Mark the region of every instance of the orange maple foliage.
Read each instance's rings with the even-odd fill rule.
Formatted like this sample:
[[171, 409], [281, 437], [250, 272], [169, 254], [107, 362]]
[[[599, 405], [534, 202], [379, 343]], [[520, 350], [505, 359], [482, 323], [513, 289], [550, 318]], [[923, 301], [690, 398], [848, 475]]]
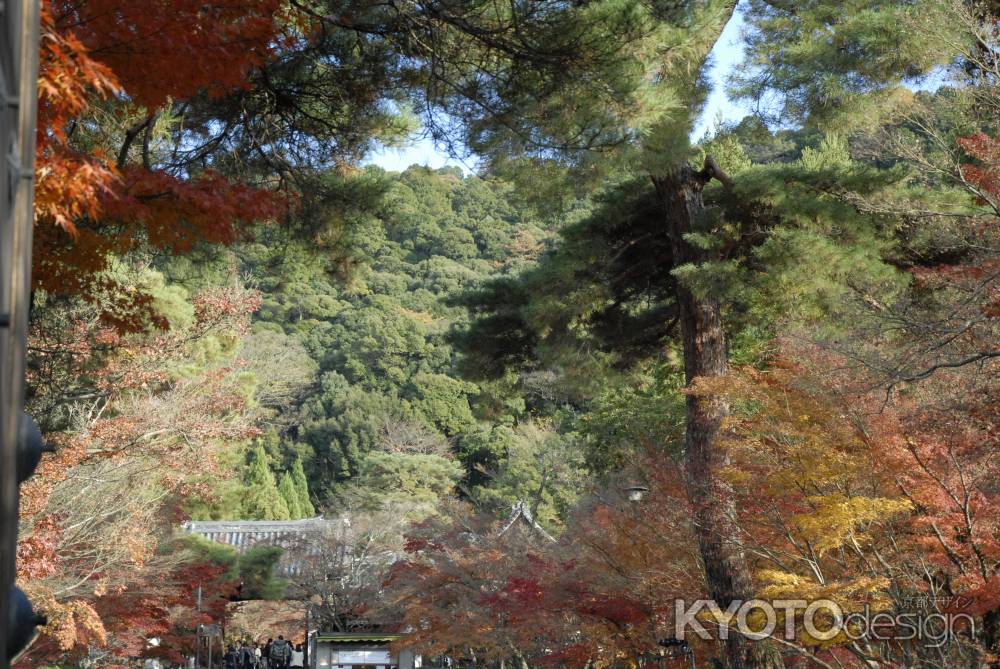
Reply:
[[962, 176], [975, 188], [979, 198], [984, 204], [988, 204], [996, 210], [1000, 210], [1000, 140], [992, 138], [984, 133], [979, 133], [970, 137], [957, 139], [957, 142], [962, 149], [978, 162], [974, 164], [964, 164], [961, 169]]
[[278, 0], [153, 0], [139, 3], [120, 0], [49, 0], [59, 27], [70, 27], [92, 55], [111, 70], [130, 100], [149, 109], [160, 107], [170, 99], [183, 99], [204, 91], [211, 95], [221, 95], [246, 85], [249, 72], [267, 61], [275, 48], [282, 3]]
[[[999, 496], [994, 484], [1000, 471], [1000, 425], [996, 411], [998, 386], [993, 377], [967, 369], [939, 374], [891, 398], [838, 355], [802, 344], [783, 343], [783, 356], [764, 371], [748, 368], [737, 369], [726, 379], [713, 379], [711, 388], [728, 396], [735, 409], [727, 424], [726, 450], [731, 461], [725, 475], [733, 482], [743, 537], [755, 557], [757, 594], [761, 599], [833, 599], [848, 613], [889, 611], [894, 614], [948, 613], [977, 616], [977, 638], [958, 637], [945, 651], [916, 644], [906, 647], [885, 637], [867, 640], [889, 658], [897, 654], [989, 652], [997, 637], [994, 620], [1000, 603], [995, 568], [1000, 552]], [[797, 627], [794, 643], [832, 663], [837, 656], [844, 666], [867, 666], [856, 658], [840, 657], [837, 651], [852, 648], [850, 635], [843, 633], [827, 639], [813, 638]], [[709, 390], [707, 381], [697, 391]]]
[[407, 558], [394, 564], [386, 585], [388, 609], [401, 615], [400, 627], [409, 630], [397, 645], [479, 662], [517, 656], [529, 662], [568, 666], [615, 666], [657, 652], [657, 640], [673, 633], [674, 598], [694, 599], [703, 596], [704, 584], [700, 575], [680, 475], [676, 464], [661, 454], [651, 454], [642, 462], [649, 466], [649, 498], [641, 505], [631, 504], [614, 491], [598, 491], [578, 508], [570, 528], [556, 542], [516, 526], [505, 532], [485, 518], [472, 517], [459, 505], [452, 516], [435, 517], [414, 528], [406, 543]]
[[87, 49], [72, 31], [59, 29], [50, 2], [42, 2], [41, 21], [35, 203], [36, 219], [43, 224], [53, 224], [72, 234], [76, 229], [76, 222], [84, 217], [96, 218], [99, 214], [98, 196], [111, 192], [117, 177], [117, 171], [107, 157], [98, 153], [86, 154], [73, 150], [69, 144], [68, 131], [72, 121], [88, 109], [93, 99], [117, 94], [121, 90], [117, 79], [109, 67], [91, 57]]
[[[52, 294], [80, 295], [94, 303], [123, 289], [104, 274], [110, 260], [143, 245], [178, 253], [200, 241], [228, 244], [238, 239], [249, 224], [274, 218], [284, 210], [284, 199], [256, 186], [234, 182], [214, 171], [172, 173], [151, 164], [127, 165], [127, 151], [114, 160], [114, 147], [86, 146], [74, 138], [82, 124], [94, 125], [97, 106], [118, 108], [126, 116], [144, 115], [150, 124], [161, 106], [199, 94], [221, 95], [247, 85], [251, 70], [265, 63], [279, 43], [279, 0], [126, 3], [115, 0], [44, 0], [42, 7], [38, 126], [34, 284]], [[135, 329], [139, 323], [155, 320], [149, 300], [140, 294], [124, 298], [131, 308], [106, 321], [122, 330]], [[128, 136], [131, 128], [110, 128], [109, 136]], [[102, 124], [115, 114], [103, 114]]]
[[[31, 653], [32, 663], [71, 658], [88, 647], [109, 644], [110, 657], [137, 655], [145, 649], [145, 637], [169, 632], [171, 603], [191, 599], [185, 585], [170, 580], [183, 578], [189, 566], [177, 556], [157, 550], [161, 538], [169, 535], [184, 499], [205, 496], [208, 478], [224, 476], [216, 456], [229, 445], [258, 435], [243, 379], [241, 361], [233, 356], [237, 341], [249, 331], [250, 314], [259, 307], [260, 294], [236, 285], [205, 290], [191, 297], [192, 321], [174, 329], [125, 334], [97, 318], [83, 318], [96, 307], [79, 306], [64, 319], [54, 320], [54, 334], [46, 330], [47, 321], [39, 317], [29, 341], [36, 357], [29, 380], [37, 390], [32, 399], [37, 408], [54, 405], [45, 396], [55, 392], [57, 405], [65, 391], [59, 383], [45, 383], [53, 367], [65, 378], [84, 378], [68, 389], [71, 396], [83, 388], [94, 403], [74, 424], [72, 433], [46, 435], [58, 450], [42, 459], [36, 474], [21, 487], [21, 533], [18, 549], [18, 581], [49, 619]], [[204, 346], [231, 352], [209, 364], [199, 357]], [[177, 370], [199, 359], [198, 373]]]

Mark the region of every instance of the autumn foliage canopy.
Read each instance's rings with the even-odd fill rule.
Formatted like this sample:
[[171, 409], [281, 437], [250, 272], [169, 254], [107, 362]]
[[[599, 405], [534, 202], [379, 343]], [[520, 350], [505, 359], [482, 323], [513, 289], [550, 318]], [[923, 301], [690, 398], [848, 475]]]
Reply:
[[[111, 259], [144, 244], [176, 254], [191, 249], [197, 242], [231, 243], [240, 238], [249, 224], [274, 218], [282, 212], [281, 199], [262, 184], [246, 184], [231, 180], [204, 164], [175, 165], [155, 147], [154, 126], [165, 104], [199, 95], [218, 96], [248, 85], [249, 72], [269, 59], [279, 37], [280, 3], [271, 0], [258, 2], [172, 2], [134, 3], [55, 0], [43, 2], [40, 65], [34, 274], [36, 287], [53, 294], [84, 295], [113, 292], [121, 288], [105, 274]], [[132, 295], [129, 308], [133, 313], [117, 314], [116, 325], [126, 325], [129, 318], [151, 317], [148, 303]]]

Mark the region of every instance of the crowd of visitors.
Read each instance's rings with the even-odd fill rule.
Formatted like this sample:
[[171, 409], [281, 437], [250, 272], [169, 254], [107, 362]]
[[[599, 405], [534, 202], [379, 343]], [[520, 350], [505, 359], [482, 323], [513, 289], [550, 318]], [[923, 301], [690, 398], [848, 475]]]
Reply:
[[264, 644], [255, 644], [245, 641], [238, 644], [230, 645], [224, 657], [225, 669], [288, 669], [304, 667], [304, 653], [302, 643], [294, 646], [280, 634], [277, 640], [270, 638]]

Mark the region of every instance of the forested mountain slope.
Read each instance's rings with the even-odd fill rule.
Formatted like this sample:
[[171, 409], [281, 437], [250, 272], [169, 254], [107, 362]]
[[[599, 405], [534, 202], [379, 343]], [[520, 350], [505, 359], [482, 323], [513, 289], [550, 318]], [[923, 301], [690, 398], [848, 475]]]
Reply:
[[[243, 473], [232, 485], [249, 482], [249, 496], [275, 485], [287, 485], [280, 473], [302, 466], [314, 506], [322, 512], [358, 505], [369, 508], [396, 503], [425, 514], [458, 485], [466, 495], [499, 509], [522, 497], [538, 497], [543, 520], [553, 524], [574, 495], [546, 467], [547, 452], [566, 448], [547, 417], [531, 418], [518, 391], [502, 381], [476, 383], [463, 379], [452, 333], [467, 328], [470, 312], [456, 298], [497, 277], [514, 276], [534, 262], [563, 220], [578, 214], [569, 211], [543, 219], [520, 203], [511, 186], [499, 180], [464, 177], [458, 169], [411, 168], [399, 175], [383, 175], [376, 169], [352, 178], [366, 182], [373, 202], [339, 223], [343, 237], [334, 248], [318, 249], [280, 231], [263, 231], [257, 241], [237, 247], [212, 262], [218, 268], [234, 263], [261, 293], [261, 304], [242, 350], [252, 359], [273, 355], [268, 366], [251, 366], [259, 381], [258, 399], [271, 414]], [[245, 493], [234, 490], [217, 506], [197, 513], [212, 516], [281, 517], [287, 515], [273, 495], [248, 504]], [[204, 266], [176, 260], [166, 269], [177, 282], [192, 284], [209, 280]], [[270, 482], [259, 468], [263, 458], [277, 474]], [[565, 475], [577, 469], [572, 456], [564, 463]]]

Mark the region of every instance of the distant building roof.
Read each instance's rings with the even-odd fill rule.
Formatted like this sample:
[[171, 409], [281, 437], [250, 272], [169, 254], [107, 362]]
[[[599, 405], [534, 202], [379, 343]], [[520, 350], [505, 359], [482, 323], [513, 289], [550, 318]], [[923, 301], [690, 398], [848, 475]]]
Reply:
[[241, 553], [255, 545], [283, 545], [283, 541], [309, 533], [324, 529], [333, 522], [318, 516], [313, 518], [287, 521], [261, 520], [189, 521], [181, 525], [185, 532], [202, 536], [207, 539], [231, 546]]
[[551, 542], [557, 541], [535, 520], [528, 504], [522, 500], [518, 500], [512, 507], [511, 514], [503, 528], [499, 531], [497, 536], [503, 536], [514, 527], [519, 525], [525, 527], [536, 534]]
[[315, 635], [315, 639], [322, 642], [339, 643], [376, 642], [391, 642], [402, 638], [402, 635], [390, 633], [380, 633], [376, 631], [361, 633], [345, 633], [323, 632], [318, 631]]
[[[336, 521], [317, 516], [313, 518], [285, 521], [261, 520], [187, 521], [181, 527], [186, 533], [200, 535], [206, 539], [233, 547], [240, 555], [253, 546], [275, 546], [285, 549], [301, 546], [301, 538], [332, 526]], [[300, 570], [301, 564], [293, 560], [286, 550], [279, 565], [279, 571], [286, 575], [292, 575]]]

